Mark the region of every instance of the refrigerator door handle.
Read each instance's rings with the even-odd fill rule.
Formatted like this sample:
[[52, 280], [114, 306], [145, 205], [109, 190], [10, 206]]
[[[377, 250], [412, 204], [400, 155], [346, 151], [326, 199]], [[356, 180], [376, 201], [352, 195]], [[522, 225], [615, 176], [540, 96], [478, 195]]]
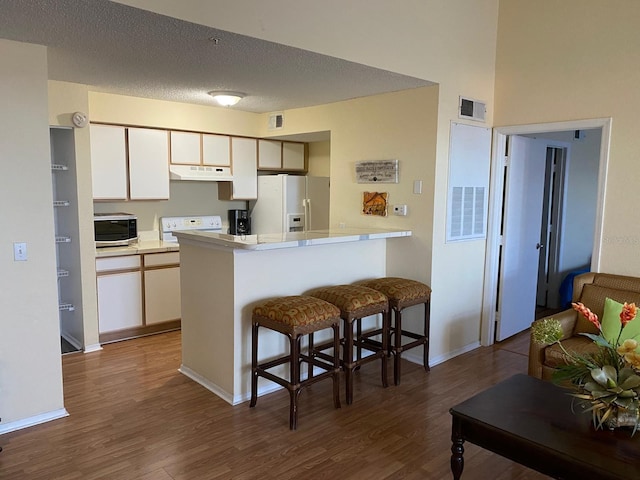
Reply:
[[311, 200], [309, 199], [303, 199], [304, 215], [304, 231], [308, 231], [309, 230], [310, 222], [310, 216], [311, 212], [310, 205]]

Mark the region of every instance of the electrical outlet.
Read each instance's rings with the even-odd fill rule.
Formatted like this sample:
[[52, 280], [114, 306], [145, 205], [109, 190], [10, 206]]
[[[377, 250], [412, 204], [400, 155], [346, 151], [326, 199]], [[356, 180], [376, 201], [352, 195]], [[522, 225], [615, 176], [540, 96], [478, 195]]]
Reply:
[[14, 243], [14, 261], [27, 261], [27, 246], [26, 242], [18, 242]]
[[407, 205], [394, 205], [393, 208], [393, 214], [395, 215], [402, 216], [406, 216], [407, 214]]

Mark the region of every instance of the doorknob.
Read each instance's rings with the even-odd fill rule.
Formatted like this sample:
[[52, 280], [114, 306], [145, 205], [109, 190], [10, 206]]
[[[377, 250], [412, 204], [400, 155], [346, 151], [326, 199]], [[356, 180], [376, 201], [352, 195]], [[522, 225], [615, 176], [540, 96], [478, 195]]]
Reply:
[[543, 244], [537, 243], [536, 245], [536, 249], [540, 249], [544, 248], [544, 245]]

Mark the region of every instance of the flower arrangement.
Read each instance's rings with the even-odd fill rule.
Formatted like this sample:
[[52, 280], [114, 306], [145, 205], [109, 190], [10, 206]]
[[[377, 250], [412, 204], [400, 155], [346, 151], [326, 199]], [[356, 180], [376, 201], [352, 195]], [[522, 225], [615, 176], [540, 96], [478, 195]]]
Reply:
[[[633, 335], [638, 329], [628, 329], [628, 324], [635, 319], [637, 311], [636, 305], [624, 303], [619, 315], [619, 321], [617, 325], [610, 324], [603, 327], [595, 313], [581, 303], [572, 303], [573, 308], [593, 324], [598, 330], [599, 334], [581, 333], [594, 341], [598, 348], [595, 353], [583, 354], [566, 351], [560, 340], [563, 335], [560, 323], [552, 318], [545, 319], [532, 326], [532, 338], [536, 343], [552, 344], [557, 343], [563, 351], [566, 363], [555, 372], [553, 380], [557, 382], [568, 382], [575, 391], [572, 395], [586, 403], [586, 410], [592, 412], [594, 428], [599, 429], [604, 427], [632, 426], [634, 435], [640, 424], [640, 356], [638, 339], [640, 335]], [[608, 320], [605, 314], [603, 322]]]

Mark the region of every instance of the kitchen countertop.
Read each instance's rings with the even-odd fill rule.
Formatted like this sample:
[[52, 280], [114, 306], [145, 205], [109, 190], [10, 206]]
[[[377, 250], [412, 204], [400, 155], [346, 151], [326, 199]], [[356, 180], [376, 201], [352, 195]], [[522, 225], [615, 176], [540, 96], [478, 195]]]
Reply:
[[130, 255], [168, 252], [179, 251], [179, 247], [178, 243], [173, 242], [165, 242], [158, 240], [143, 240], [129, 246], [96, 248], [96, 258]]
[[200, 231], [184, 232], [174, 232], [180, 241], [191, 242], [235, 249], [250, 250], [268, 250], [316, 245], [320, 245], [368, 240], [411, 236], [412, 232], [408, 230], [393, 230], [369, 228], [339, 228], [333, 229], [302, 232], [293, 232], [281, 234], [271, 234], [236, 236], [226, 234]]

